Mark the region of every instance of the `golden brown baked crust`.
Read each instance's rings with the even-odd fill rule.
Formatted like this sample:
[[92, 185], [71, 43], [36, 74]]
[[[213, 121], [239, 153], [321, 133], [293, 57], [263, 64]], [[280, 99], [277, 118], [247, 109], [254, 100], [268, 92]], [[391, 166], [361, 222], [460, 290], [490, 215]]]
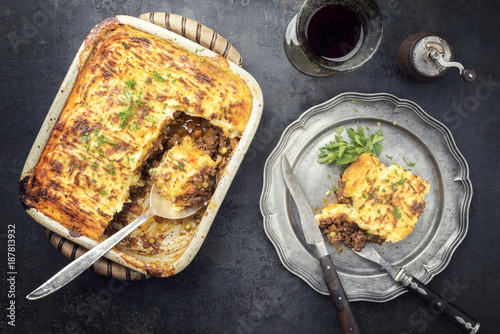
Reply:
[[87, 60], [79, 72], [74, 87], [56, 124], [33, 174], [24, 185], [22, 197], [25, 205], [36, 209], [74, 232], [97, 240], [113, 217], [129, 199], [129, 188], [140, 183], [141, 169], [162, 138], [162, 132], [173, 119], [174, 112], [181, 111], [187, 114], [204, 118], [222, 129], [228, 138], [240, 138], [248, 121], [252, 106], [252, 98], [249, 88], [241, 77], [232, 72], [226, 59], [221, 57], [201, 57], [164, 40], [137, 30], [111, 19], [105, 21], [90, 33], [86, 43], [91, 50]]

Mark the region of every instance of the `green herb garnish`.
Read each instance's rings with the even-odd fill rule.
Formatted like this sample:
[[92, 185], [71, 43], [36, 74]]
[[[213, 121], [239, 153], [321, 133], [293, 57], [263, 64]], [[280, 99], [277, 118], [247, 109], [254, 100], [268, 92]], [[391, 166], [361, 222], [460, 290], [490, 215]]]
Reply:
[[399, 219], [403, 216], [402, 215], [397, 206], [396, 208], [395, 206], [394, 211], [394, 216]]
[[134, 79], [130, 79], [132, 80], [127, 80], [125, 83], [125, 85], [126, 87], [132, 89], [130, 90], [134, 90], [136, 86], [137, 83], [136, 82]]
[[135, 121], [134, 121], [132, 126], [129, 125], [128, 128], [129, 130], [134, 131], [139, 130], [140, 128], [139, 124]]
[[404, 162], [410, 167], [411, 167], [415, 166], [415, 162], [410, 162], [412, 161], [408, 162], [407, 161], [404, 156], [403, 158]]
[[153, 71], [153, 79], [159, 82], [164, 82], [165, 80], [157, 71]]
[[347, 128], [347, 133], [352, 143], [348, 143], [342, 136], [338, 134], [342, 129], [338, 128], [339, 131], [336, 130], [335, 141], [332, 141], [320, 149], [317, 161], [322, 164], [332, 164], [335, 160], [337, 165], [347, 164], [356, 160], [358, 156], [365, 152], [379, 157], [382, 149], [382, 145], [378, 143], [384, 139], [384, 138], [381, 128], [368, 137], [366, 137], [364, 129], [360, 126], [358, 126], [357, 131], [351, 128]]

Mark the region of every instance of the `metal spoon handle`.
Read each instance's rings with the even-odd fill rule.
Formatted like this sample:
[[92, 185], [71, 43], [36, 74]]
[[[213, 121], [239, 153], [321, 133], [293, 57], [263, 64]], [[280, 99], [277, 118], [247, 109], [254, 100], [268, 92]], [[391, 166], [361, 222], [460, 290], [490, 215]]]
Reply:
[[56, 291], [68, 283], [79, 275], [105, 254], [127, 235], [136, 228], [142, 224], [154, 214], [153, 210], [150, 208], [131, 223], [118, 231], [110, 237], [75, 260], [70, 263], [37, 289], [30, 293], [26, 298], [32, 300], [42, 298]]

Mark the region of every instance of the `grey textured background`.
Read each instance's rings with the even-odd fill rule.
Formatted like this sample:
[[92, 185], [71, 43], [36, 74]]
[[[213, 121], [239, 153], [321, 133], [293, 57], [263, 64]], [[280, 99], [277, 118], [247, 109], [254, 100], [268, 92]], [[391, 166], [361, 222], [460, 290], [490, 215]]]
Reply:
[[[287, 60], [283, 48], [283, 37], [287, 23], [300, 8], [301, 1], [213, 0], [201, 1], [79, 0], [2, 0], [0, 4], [0, 103], [1, 113], [0, 170], [1, 194], [0, 257], [1, 305], [0, 332], [13, 333], [308, 333], [339, 333], [338, 322], [329, 298], [315, 292], [305, 283], [284, 268], [263, 230], [259, 204], [264, 163], [286, 126], [308, 108], [346, 91], [370, 93], [385, 92], [413, 101], [450, 128], [461, 151], [469, 164], [474, 191], [468, 235], [454, 255], [447, 269], [428, 284], [431, 288], [444, 294], [482, 323], [481, 333], [496, 333], [500, 308], [499, 217], [500, 183], [497, 172], [500, 150], [499, 120], [500, 88], [499, 1], [420, 1], [384, 0], [377, 1], [384, 14], [384, 36], [378, 52], [365, 66], [353, 72], [320, 79], [308, 77], [295, 70]], [[194, 261], [180, 274], [170, 278], [124, 283], [86, 272], [62, 290], [42, 300], [28, 302], [23, 297], [69, 262], [45, 239], [44, 230], [23, 211], [18, 198], [18, 179], [28, 152], [72, 59], [85, 36], [100, 20], [115, 14], [137, 15], [151, 11], [166, 11], [186, 16], [212, 28], [230, 41], [242, 54], [244, 68], [254, 76], [263, 90], [265, 103], [261, 126], [205, 242]], [[436, 30], [447, 35], [456, 49], [456, 59], [477, 70], [480, 78], [473, 84], [465, 84], [453, 69], [438, 83], [425, 85], [413, 83], [402, 76], [396, 65], [397, 49], [405, 37], [421, 29]], [[363, 333], [459, 333], [446, 319], [432, 316], [418, 297], [406, 294], [386, 303], [355, 302], [351, 306]], [[7, 326], [7, 224], [16, 225], [16, 327]]]

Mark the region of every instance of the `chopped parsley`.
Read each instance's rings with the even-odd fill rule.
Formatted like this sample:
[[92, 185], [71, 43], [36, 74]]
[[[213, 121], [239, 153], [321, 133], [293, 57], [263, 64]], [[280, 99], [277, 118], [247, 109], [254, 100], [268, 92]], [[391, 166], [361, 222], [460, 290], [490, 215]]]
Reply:
[[333, 193], [337, 193], [338, 189], [339, 188], [335, 187], [333, 189]]
[[125, 83], [125, 85], [126, 87], [132, 89], [130, 90], [134, 90], [137, 84], [135, 80], [133, 79], [129, 80], [128, 79]]
[[367, 197], [367, 195], [363, 193], [362, 196], [362, 198], [366, 199]]
[[410, 167], [414, 167], [415, 166], [415, 162], [410, 162], [412, 161], [408, 162], [405, 158], [404, 156], [403, 158], [404, 162]]
[[151, 123], [151, 125], [154, 125], [156, 122], [156, 120], [149, 117], [143, 117], [145, 120]]
[[132, 123], [132, 127], [130, 124], [128, 127], [129, 130], [134, 131], [139, 130], [140, 128], [139, 124], [135, 121]]
[[205, 50], [205, 48], [203, 47], [199, 49], [197, 48], [195, 51], [195, 53], [201, 52]]
[[386, 155], [387, 158], [391, 160], [393, 159], [393, 156]]
[[397, 184], [402, 185], [408, 180], [405, 178], [401, 178], [398, 182], [397, 180]]
[[178, 164], [178, 169], [182, 171], [183, 169], [184, 171], [184, 166], [180, 161]]
[[[126, 108], [117, 114], [120, 120], [119, 127], [121, 129], [127, 129], [132, 130], [127, 125], [132, 117], [138, 113], [134, 109], [145, 110], [145, 107], [148, 107], [148, 105], [144, 106], [144, 102], [141, 97], [144, 92], [142, 88], [136, 91], [137, 84], [135, 80], [127, 80], [124, 88], [123, 89], [123, 93], [125, 97], [125, 101], [121, 101], [121, 104]], [[134, 125], [134, 129], [138, 130], [139, 126]]]
[[394, 207], [394, 216], [398, 219], [400, 219], [402, 216], [401, 212], [399, 211], [398, 207]]
[[117, 114], [120, 119], [120, 124], [119, 126], [121, 129], [125, 129], [127, 124], [129, 120], [135, 113], [132, 112], [132, 109], [130, 105], [127, 109]]
[[115, 175], [116, 173], [114, 169], [114, 161], [112, 160], [108, 160], [110, 164], [106, 166], [107, 170], [107, 172], [111, 175]]
[[126, 165], [128, 165], [136, 159], [133, 157], [127, 156], [126, 159], [127, 157]]
[[85, 143], [86, 142], [90, 139], [90, 133], [85, 133], [81, 138], [80, 140]]
[[153, 71], [153, 79], [159, 82], [165, 82], [165, 80], [157, 71]]
[[99, 135], [101, 136], [98, 136], [96, 140], [97, 140], [97, 148], [99, 149], [103, 146], [101, 145], [108, 144], [113, 145], [115, 149], [117, 146], [117, 144], [118, 143], [109, 141], [109, 139], [103, 135]]
[[106, 190], [102, 190], [101, 192], [100, 190], [100, 195], [104, 196], [108, 195], [108, 191]]

